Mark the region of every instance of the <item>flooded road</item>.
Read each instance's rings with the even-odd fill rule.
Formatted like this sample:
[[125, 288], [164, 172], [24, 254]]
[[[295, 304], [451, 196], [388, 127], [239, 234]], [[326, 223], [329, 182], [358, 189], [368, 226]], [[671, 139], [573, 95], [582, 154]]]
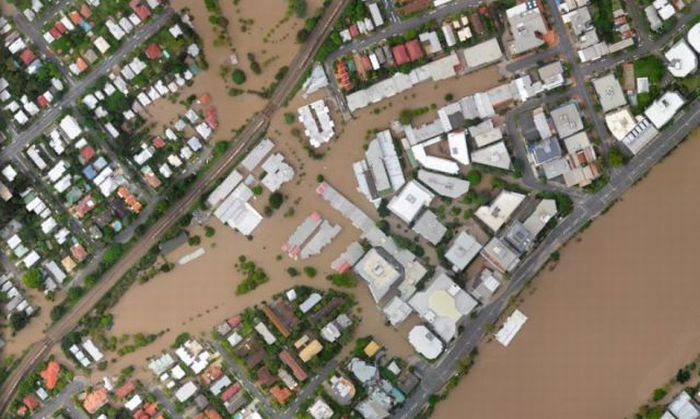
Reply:
[[697, 209], [700, 205], [700, 131], [653, 170], [650, 175], [625, 195], [622, 201], [593, 223], [591, 227], [564, 249], [558, 266], [536, 280], [534, 294], [524, 293], [525, 301], [520, 308], [530, 319], [507, 349], [494, 342], [482, 345], [475, 367], [436, 412], [436, 418], [629, 418], [649, 397], [653, 390], [662, 385], [700, 351], [700, 328], [696, 325], [700, 311], [696, 302], [700, 292], [700, 266], [697, 262], [697, 233], [700, 229]]

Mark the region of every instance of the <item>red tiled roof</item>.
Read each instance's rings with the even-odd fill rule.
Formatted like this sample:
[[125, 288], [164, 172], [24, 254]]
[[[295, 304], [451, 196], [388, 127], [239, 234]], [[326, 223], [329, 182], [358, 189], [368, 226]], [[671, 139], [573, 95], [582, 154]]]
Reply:
[[283, 350], [279, 355], [280, 360], [284, 363], [291, 369], [293, 374], [298, 381], [303, 381], [307, 380], [308, 376], [304, 369], [300, 366], [291, 354], [287, 350]]
[[232, 328], [236, 328], [241, 325], [241, 320], [240, 316], [233, 316], [227, 320], [227, 322]]
[[72, 246], [70, 250], [73, 257], [78, 263], [82, 262], [87, 257], [87, 253], [82, 245], [78, 244]]
[[55, 27], [54, 27], [49, 30], [50, 35], [55, 39], [58, 39], [62, 37], [62, 33]]
[[414, 40], [408, 41], [405, 45], [407, 49], [409, 57], [412, 62], [420, 59], [424, 57], [424, 52], [419, 40], [415, 39]]
[[158, 410], [158, 403], [153, 402], [146, 405], [144, 409], [145, 413], [146, 413], [151, 416], [155, 416]]
[[223, 419], [221, 415], [215, 410], [211, 409], [209, 409], [204, 412], [207, 418], [210, 419]]
[[122, 185], [117, 191], [117, 195], [124, 201], [132, 212], [137, 214], [140, 213], [143, 208], [143, 206], [134, 195], [130, 192], [128, 188]]
[[143, 4], [141, 0], [131, 0], [129, 4], [130, 7], [139, 18], [139, 19], [144, 20], [151, 16], [151, 10], [147, 5]]
[[64, 34], [68, 32], [68, 30], [65, 25], [61, 22], [57, 22], [55, 26], [56, 29], [62, 34]]
[[39, 374], [44, 380], [44, 385], [47, 390], [52, 390], [56, 387], [61, 369], [60, 364], [54, 361], [50, 361], [48, 364], [46, 369]]
[[86, 3], [83, 3], [82, 7], [81, 5], [80, 13], [83, 17], [87, 19], [91, 17], [92, 15], [91, 9], [90, 9]]
[[353, 24], [354, 25], [350, 25], [348, 29], [352, 38], [358, 37], [360, 33], [358, 28], [357, 25]]
[[25, 396], [23, 400], [24, 405], [32, 411], [36, 410], [40, 405], [39, 401], [37, 399], [33, 394], [28, 394], [30, 395]]
[[281, 404], [285, 404], [292, 395], [291, 391], [289, 389], [281, 387], [277, 385], [270, 389], [270, 392], [277, 402]]
[[136, 387], [134, 382], [133, 381], [129, 381], [115, 391], [115, 394], [119, 399], [123, 399], [127, 397], [132, 393], [135, 391]]
[[35, 53], [30, 49], [25, 49], [20, 55], [20, 59], [25, 66], [29, 65], [30, 64], [37, 58]]
[[92, 415], [104, 405], [107, 401], [108, 397], [108, 393], [105, 388], [101, 388], [88, 394], [83, 402], [83, 407], [88, 413]]
[[232, 385], [222, 393], [220, 397], [223, 402], [225, 402], [229, 400], [239, 393], [242, 387], [239, 383], [236, 383]]
[[154, 173], [150, 172], [144, 175], [144, 178], [148, 185], [155, 189], [156, 189], [163, 185], [161, 181]]
[[72, 209], [73, 214], [79, 219], [85, 217], [89, 213], [95, 208], [95, 203], [92, 198], [91, 194], [86, 194]]
[[165, 147], [166, 143], [165, 142], [160, 136], [158, 136], [153, 139], [153, 144], [155, 148], [160, 149], [164, 147]]
[[147, 57], [151, 60], [156, 60], [161, 58], [162, 56], [162, 50], [157, 44], [153, 43], [146, 48], [145, 53]]
[[47, 108], [49, 106], [49, 102], [47, 98], [43, 95], [42, 95], [37, 98], [37, 100], [38, 106], [43, 109]]
[[69, 17], [72, 23], [76, 25], [80, 25], [81, 24], [83, 20], [80, 14], [76, 11], [73, 11], [69, 13]]
[[401, 65], [406, 64], [410, 62], [410, 58], [407, 50], [405, 46], [403, 44], [392, 47], [392, 54], [397, 65]]
[[82, 164], [85, 165], [89, 163], [92, 160], [96, 154], [94, 148], [88, 145], [88, 146], [83, 147], [80, 151], [80, 156]]
[[366, 55], [362, 55], [361, 58], [362, 63], [365, 70], [368, 71], [372, 70], [373, 69], [370, 58]]
[[89, 68], [89, 66], [85, 60], [81, 57], [78, 57], [78, 58], [75, 63], [80, 71], [84, 71]]

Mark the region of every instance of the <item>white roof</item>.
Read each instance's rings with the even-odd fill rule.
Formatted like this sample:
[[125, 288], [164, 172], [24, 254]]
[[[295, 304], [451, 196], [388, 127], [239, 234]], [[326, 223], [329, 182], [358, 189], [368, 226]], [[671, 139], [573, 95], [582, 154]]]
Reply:
[[500, 141], [491, 145], [475, 150], [471, 154], [472, 163], [495, 167], [505, 170], [509, 170], [511, 165], [511, 158], [504, 142]]
[[72, 115], [67, 115], [60, 121], [59, 125], [69, 140], [73, 140], [77, 138], [82, 132], [82, 130], [77, 121]]
[[489, 205], [478, 208], [475, 215], [495, 233], [507, 222], [510, 217], [527, 196], [523, 194], [506, 190], [503, 190]]
[[188, 381], [175, 392], [175, 396], [179, 402], [185, 402], [194, 395], [197, 390], [197, 387], [195, 383], [191, 381]]
[[436, 359], [443, 352], [444, 346], [440, 339], [424, 326], [422, 325], [417, 325], [410, 331], [408, 336], [409, 342], [419, 354], [430, 360]]
[[678, 92], [670, 91], [665, 93], [662, 97], [653, 102], [644, 112], [645, 116], [651, 121], [654, 126], [658, 129], [662, 128], [665, 124], [669, 122], [678, 111], [684, 105], [685, 101]]
[[473, 236], [463, 231], [461, 231], [445, 254], [445, 258], [453, 265], [452, 267], [453, 271], [458, 272], [462, 271], [479, 253], [482, 247], [482, 246]]
[[688, 30], [687, 37], [688, 41], [693, 48], [697, 53], [700, 53], [700, 23], [696, 23], [695, 25]]
[[464, 165], [468, 165], [470, 162], [469, 152], [466, 139], [466, 135], [464, 131], [456, 131], [448, 133], [447, 138], [451, 157], [458, 162]]
[[143, 401], [140, 395], [136, 394], [129, 400], [124, 404], [124, 407], [128, 409], [129, 411], [133, 411], [141, 405]]
[[411, 147], [411, 153], [417, 162], [424, 168], [444, 173], [455, 174], [459, 172], [459, 165], [454, 161], [444, 158], [433, 156], [426, 153], [425, 149], [430, 146], [444, 141], [444, 137], [436, 137], [432, 139], [415, 145]]
[[502, 58], [503, 54], [499, 44], [497, 38], [493, 38], [473, 46], [464, 49], [463, 53], [468, 69], [471, 69], [485, 65], [498, 61]]
[[429, 206], [435, 195], [413, 179], [407, 183], [403, 188], [400, 193], [392, 198], [387, 207], [392, 212], [407, 223], [410, 223], [417, 215], [420, 210], [425, 206]]
[[614, 74], [610, 73], [602, 77], [593, 80], [592, 82], [595, 89], [604, 113], [627, 104], [622, 88], [619, 82], [616, 78]]
[[695, 53], [686, 42], [685, 40], [681, 40], [671, 47], [665, 54], [665, 56], [669, 63], [667, 67], [668, 70], [674, 77], [681, 78], [685, 77], [694, 72], [697, 68], [698, 61]]
[[499, 331], [495, 335], [497, 341], [503, 345], [507, 347], [518, 332], [527, 320], [527, 317], [523, 313], [516, 309], [508, 318]]
[[622, 109], [609, 113], [605, 115], [605, 121], [608, 128], [613, 135], [618, 140], [622, 140], [635, 126], [637, 122], [636, 121], [628, 108], [622, 108]]
[[415, 293], [409, 301], [409, 305], [419, 314], [422, 319], [429, 323], [434, 331], [446, 342], [451, 341], [457, 333], [457, 328], [460, 320], [476, 308], [478, 302], [463, 289], [456, 284], [444, 271], [440, 270], [423, 290]]
[[102, 353], [93, 342], [91, 339], [88, 339], [83, 342], [82, 346], [88, 353], [96, 362], [99, 362], [104, 356]]

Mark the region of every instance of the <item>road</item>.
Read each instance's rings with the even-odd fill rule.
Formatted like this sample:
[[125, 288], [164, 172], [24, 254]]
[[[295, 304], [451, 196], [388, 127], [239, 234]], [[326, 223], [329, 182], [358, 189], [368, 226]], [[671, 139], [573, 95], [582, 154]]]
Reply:
[[160, 389], [155, 386], [148, 389], [155, 397], [161, 407], [160, 411], [164, 410], [168, 418], [175, 419], [183, 419], [183, 416], [178, 413], [176, 408], [171, 399], [164, 394]]
[[276, 408], [270, 403], [270, 399], [262, 392], [258, 386], [249, 379], [247, 372], [243, 370], [233, 357], [227, 351], [220, 342], [214, 342], [213, 344], [215, 348], [222, 356], [235, 375], [237, 380], [250, 395], [259, 401], [259, 409], [264, 417], [274, 418], [278, 412]]
[[87, 419], [88, 417], [81, 409], [77, 409], [73, 401], [73, 397], [87, 388], [87, 380], [82, 377], [75, 377], [63, 390], [57, 397], [51, 399], [44, 403], [40, 410], [33, 414], [32, 418], [51, 418], [57, 410], [64, 408], [68, 410], [72, 418], [77, 419]]
[[321, 384], [329, 378], [332, 373], [334, 373], [339, 363], [334, 359], [329, 362], [318, 374], [314, 375], [310, 381], [306, 383], [303, 389], [294, 400], [287, 408], [282, 416], [282, 419], [294, 419], [301, 405], [309, 399], [315, 396], [317, 390]]
[[143, 26], [116, 51], [113, 55], [101, 62], [87, 75], [75, 83], [62, 98], [58, 101], [48, 110], [42, 113], [36, 121], [27, 129], [13, 136], [12, 142], [4, 146], [0, 153], [0, 163], [5, 163], [23, 150], [35, 139], [50, 127], [66, 109], [74, 105], [99, 78], [107, 74], [113, 67], [121, 62], [141, 44], [161, 29], [175, 13], [173, 9], [168, 9]]
[[469, 319], [464, 322], [464, 333], [458, 337], [451, 350], [440, 363], [438, 367], [423, 370], [423, 382], [418, 390], [396, 413], [397, 418], [414, 418], [419, 416], [430, 395], [438, 392], [458, 369], [459, 362], [478, 346], [488, 329], [503, 315], [512, 297], [517, 296], [525, 286], [543, 267], [551, 254], [576, 235], [590, 220], [595, 219], [640, 179], [698, 126], [700, 119], [700, 102], [696, 102], [676, 117], [674, 125], [662, 131], [659, 137], [613, 176], [609, 184], [599, 192], [578, 203], [571, 214], [557, 225], [545, 239], [518, 267], [513, 273], [509, 288], [495, 302], [481, 310], [475, 319]]
[[[12, 400], [19, 384], [47, 356], [54, 345], [59, 343], [64, 336], [76, 327], [79, 323], [133, 265], [154, 246], [159, 242], [160, 237], [179, 221], [198, 200], [200, 196], [212, 187], [235, 166], [244, 153], [254, 143], [264, 134], [270, 119], [294, 92], [313, 61], [320, 47], [330, 32], [349, 0], [335, 0], [326, 9], [316, 28], [307, 42], [291, 63], [290, 70], [278, 86], [263, 112], [252, 118], [227, 152], [190, 190], [184, 197], [173, 205], [172, 209], [152, 226], [141, 239], [126, 253], [124, 257], [103, 276], [100, 282], [91, 289], [76, 305], [73, 310], [49, 328], [42, 340], [33, 344], [0, 388], [0, 410], [4, 412]], [[44, 129], [34, 128], [40, 124], [45, 129], [56, 117], [52, 120], [33, 125], [30, 129], [22, 133], [10, 146], [16, 153], [18, 143], [25, 144], [35, 137], [24, 134], [29, 130], [38, 136]], [[150, 31], [156, 31], [155, 25], [162, 24], [173, 11], [169, 11], [153, 20], [136, 35], [145, 39]], [[135, 36], [117, 53], [127, 54], [124, 48], [131, 44], [132, 51], [137, 45]], [[111, 67], [120, 60], [111, 58], [102, 64]], [[77, 87], [66, 95], [74, 99], [81, 95], [73, 93]], [[2, 155], [3, 159], [13, 154], [5, 148]], [[83, 84], [83, 90], [90, 86]], [[87, 77], [96, 75], [95, 71]]]

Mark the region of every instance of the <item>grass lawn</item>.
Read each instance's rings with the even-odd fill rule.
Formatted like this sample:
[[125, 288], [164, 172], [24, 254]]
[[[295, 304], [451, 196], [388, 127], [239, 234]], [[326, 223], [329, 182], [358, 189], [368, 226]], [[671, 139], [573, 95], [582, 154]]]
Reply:
[[650, 55], [639, 59], [634, 62], [635, 77], [648, 77], [651, 86], [659, 83], [663, 78], [665, 71], [665, 67], [663, 61], [659, 58], [653, 55]]

